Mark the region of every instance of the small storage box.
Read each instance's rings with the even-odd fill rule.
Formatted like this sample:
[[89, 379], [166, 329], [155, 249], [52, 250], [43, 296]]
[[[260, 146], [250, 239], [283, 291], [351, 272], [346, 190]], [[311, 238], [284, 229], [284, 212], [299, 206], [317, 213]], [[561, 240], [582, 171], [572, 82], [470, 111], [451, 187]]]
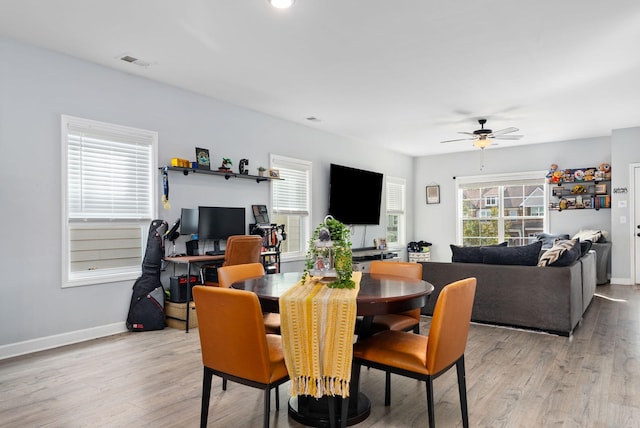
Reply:
[[430, 261], [430, 252], [423, 252], [419, 253], [415, 252], [409, 252], [408, 254], [409, 258], [409, 262], [414, 262], [414, 263]]
[[[168, 327], [180, 329], [185, 330], [186, 305], [188, 303], [178, 303], [167, 301], [165, 305], [166, 322]], [[196, 310], [194, 302], [190, 302], [189, 309], [189, 329], [196, 328], [198, 327], [198, 323]]]

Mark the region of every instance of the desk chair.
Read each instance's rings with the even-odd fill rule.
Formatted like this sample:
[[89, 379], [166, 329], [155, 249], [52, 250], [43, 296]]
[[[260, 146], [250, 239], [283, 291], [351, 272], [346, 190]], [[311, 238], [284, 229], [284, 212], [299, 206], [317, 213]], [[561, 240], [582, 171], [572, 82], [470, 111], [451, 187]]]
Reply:
[[[376, 315], [373, 319], [371, 327], [371, 332], [376, 332], [388, 330], [406, 331], [413, 330], [414, 333], [419, 334], [420, 322], [420, 308], [394, 314]], [[418, 263], [400, 262], [386, 262], [377, 260], [371, 262], [369, 271], [371, 275], [379, 274], [396, 276], [405, 278], [422, 279], [422, 264]]]
[[261, 237], [256, 235], [234, 235], [227, 238], [223, 267], [234, 265], [260, 262], [262, 246], [263, 241]]
[[[193, 292], [198, 315], [199, 332], [204, 370], [201, 409], [201, 428], [207, 427], [212, 378], [214, 375], [265, 391], [264, 400], [264, 427], [269, 428], [270, 398], [270, 390], [276, 388], [276, 409], [279, 409], [279, 385], [289, 380], [289, 376], [284, 360], [281, 337], [277, 335], [267, 334], [264, 327], [259, 299], [256, 294], [248, 291], [217, 287], [195, 286]], [[243, 411], [239, 406], [238, 411]]]
[[392, 373], [425, 381], [426, 385], [428, 415], [430, 428], [435, 428], [433, 388], [433, 380], [455, 365], [457, 371], [463, 426], [465, 428], [469, 427], [466, 392], [464, 357], [476, 287], [476, 278], [468, 278], [450, 284], [444, 287], [436, 303], [428, 337], [407, 332], [390, 330], [384, 331], [358, 342], [354, 346], [352, 382], [358, 385], [361, 365], [366, 365], [386, 372], [385, 393], [385, 406], [390, 406], [390, 374]]
[[[262, 241], [262, 237], [255, 235], [234, 235], [227, 238], [223, 262], [222, 266], [228, 266], [252, 263], [258, 263], [261, 261]], [[209, 285], [218, 286], [221, 284], [214, 282], [205, 280], [205, 273], [206, 269], [219, 269], [219, 265], [206, 265], [201, 267], [201, 275], [202, 283]]]

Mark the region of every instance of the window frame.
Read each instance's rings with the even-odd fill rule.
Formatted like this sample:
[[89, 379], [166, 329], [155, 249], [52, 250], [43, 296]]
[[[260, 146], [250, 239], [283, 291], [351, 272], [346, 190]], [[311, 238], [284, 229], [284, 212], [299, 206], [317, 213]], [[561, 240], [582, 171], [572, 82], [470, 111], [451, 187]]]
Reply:
[[[459, 245], [463, 245], [464, 241], [464, 209], [463, 190], [474, 185], [487, 187], [494, 186], [503, 186], [516, 185], [520, 183], [532, 180], [539, 180], [542, 188], [543, 196], [543, 204], [544, 214], [542, 217], [544, 233], [548, 230], [549, 217], [548, 200], [548, 184], [545, 178], [546, 171], [527, 171], [529, 172], [486, 175], [480, 176], [456, 177], [456, 240]], [[499, 215], [496, 218], [498, 222], [498, 239], [504, 235], [504, 223], [506, 220], [534, 218], [538, 218], [538, 216], [519, 216], [515, 217], [504, 214], [504, 204], [502, 192], [497, 196], [498, 202], [497, 206]], [[486, 217], [477, 217], [480, 218], [488, 218]]]
[[[290, 261], [305, 260], [311, 234], [312, 192], [312, 162], [306, 160], [288, 157], [271, 153], [270, 158], [270, 167], [279, 170], [281, 176], [286, 174], [286, 170], [304, 171], [307, 179], [307, 188], [305, 192], [301, 192], [306, 195], [306, 209], [301, 212], [295, 212], [284, 210], [280, 210], [277, 205], [275, 196], [277, 187], [281, 182], [278, 180], [271, 180], [270, 185], [270, 198], [271, 214], [273, 219], [278, 214], [284, 215], [299, 216], [301, 220], [302, 224], [300, 231], [300, 251], [281, 252], [280, 257], [281, 261], [285, 262]], [[292, 235], [289, 231], [285, 229], [289, 240]]]
[[[387, 241], [387, 245], [391, 247], [399, 247], [406, 244], [406, 179], [398, 177], [386, 176], [385, 179], [385, 201], [386, 205], [385, 210], [385, 233]], [[391, 241], [389, 237], [389, 216], [397, 216], [398, 220], [398, 229], [397, 233], [398, 239], [397, 241]], [[394, 186], [398, 186], [400, 190], [399, 200], [400, 206], [392, 206], [392, 201], [390, 201], [390, 189]]]
[[[158, 142], [157, 132], [66, 115], [61, 115], [61, 235], [61, 288], [101, 284], [138, 279], [141, 273], [141, 262], [136, 265], [72, 272], [71, 249], [72, 231], [89, 229], [108, 230], [113, 228], [130, 229], [135, 235], [130, 238], [140, 239], [140, 261], [142, 261], [146, 248], [147, 235], [150, 221], [157, 217], [157, 179], [156, 174]], [[146, 185], [142, 189], [149, 189], [151, 194], [146, 208], [136, 216], [128, 215], [110, 215], [86, 212], [81, 215], [76, 210], [71, 210], [69, 204], [70, 193], [69, 170], [69, 158], [70, 151], [69, 136], [72, 132], [69, 127], [86, 130], [92, 134], [102, 135], [106, 138], [116, 139], [120, 137], [124, 140], [143, 138], [149, 146], [148, 169], [142, 172], [149, 177]]]

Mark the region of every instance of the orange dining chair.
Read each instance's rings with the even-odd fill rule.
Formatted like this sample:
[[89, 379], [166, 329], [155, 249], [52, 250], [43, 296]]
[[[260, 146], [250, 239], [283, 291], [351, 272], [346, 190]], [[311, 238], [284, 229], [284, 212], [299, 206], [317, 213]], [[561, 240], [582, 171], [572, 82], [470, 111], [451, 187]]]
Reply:
[[276, 388], [276, 409], [279, 409], [279, 386], [290, 379], [284, 360], [281, 337], [277, 335], [267, 334], [264, 327], [259, 299], [254, 292], [218, 287], [194, 286], [193, 292], [198, 318], [198, 327], [204, 369], [201, 410], [201, 428], [207, 427], [208, 414], [211, 390], [212, 376], [216, 375], [245, 385], [264, 390], [264, 427], [269, 428], [270, 400], [270, 390]]
[[[420, 307], [412, 310], [391, 314], [375, 315], [370, 328], [372, 332], [377, 332], [387, 330], [391, 330], [406, 331], [413, 330], [414, 333], [419, 334], [420, 322]], [[388, 262], [377, 260], [371, 262], [369, 273], [372, 275], [380, 274], [422, 280], [422, 264], [418, 263], [400, 262]]]
[[[265, 271], [263, 265], [260, 263], [249, 263], [247, 264], [242, 264], [229, 266], [225, 266], [218, 268], [218, 283], [220, 287], [228, 288], [235, 282], [247, 279], [261, 277], [265, 275]], [[277, 313], [264, 313], [263, 319], [267, 333], [274, 334], [280, 334], [280, 315]]]
[[257, 235], [234, 235], [227, 238], [223, 266], [228, 266], [240, 264], [255, 263], [260, 262], [262, 246], [263, 242], [261, 237]]
[[468, 428], [469, 424], [468, 419], [464, 358], [476, 286], [476, 278], [467, 278], [450, 284], [444, 287], [437, 300], [433, 315], [428, 337], [403, 331], [384, 331], [358, 342], [354, 345], [352, 382], [358, 386], [361, 365], [379, 369], [385, 371], [385, 406], [390, 406], [390, 373], [426, 381], [427, 406], [429, 423], [430, 428], [435, 428], [433, 388], [433, 380], [455, 365], [457, 372], [463, 427]]

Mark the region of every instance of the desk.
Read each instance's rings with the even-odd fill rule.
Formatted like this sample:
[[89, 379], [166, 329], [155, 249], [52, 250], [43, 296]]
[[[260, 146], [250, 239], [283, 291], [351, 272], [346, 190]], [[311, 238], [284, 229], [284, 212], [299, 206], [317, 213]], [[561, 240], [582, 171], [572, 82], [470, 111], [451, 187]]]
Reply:
[[163, 259], [167, 262], [175, 264], [187, 264], [187, 279], [186, 298], [187, 302], [186, 306], [185, 323], [185, 332], [188, 333], [189, 327], [189, 309], [191, 298], [191, 289], [189, 280], [191, 273], [191, 265], [194, 264], [202, 263], [219, 260], [224, 260], [224, 255], [211, 256], [205, 255], [198, 256], [188, 256], [170, 257], [166, 257]]
[[[359, 337], [366, 336], [374, 315], [400, 312], [425, 306], [428, 297], [434, 288], [432, 284], [424, 281], [363, 273], [357, 298], [357, 314], [364, 317], [358, 333]], [[299, 281], [303, 273], [298, 272], [268, 275], [260, 278], [249, 279], [232, 284], [233, 288], [246, 290], [255, 292], [259, 298], [264, 312], [279, 312], [279, 296]], [[290, 397], [289, 404], [289, 415], [298, 422], [312, 426], [328, 426], [328, 415], [325, 404], [321, 401], [306, 396]], [[351, 384], [352, 389], [347, 425], [353, 425], [366, 419], [370, 412], [370, 401], [364, 394], [359, 392], [358, 385]], [[335, 414], [340, 414], [338, 409]]]

